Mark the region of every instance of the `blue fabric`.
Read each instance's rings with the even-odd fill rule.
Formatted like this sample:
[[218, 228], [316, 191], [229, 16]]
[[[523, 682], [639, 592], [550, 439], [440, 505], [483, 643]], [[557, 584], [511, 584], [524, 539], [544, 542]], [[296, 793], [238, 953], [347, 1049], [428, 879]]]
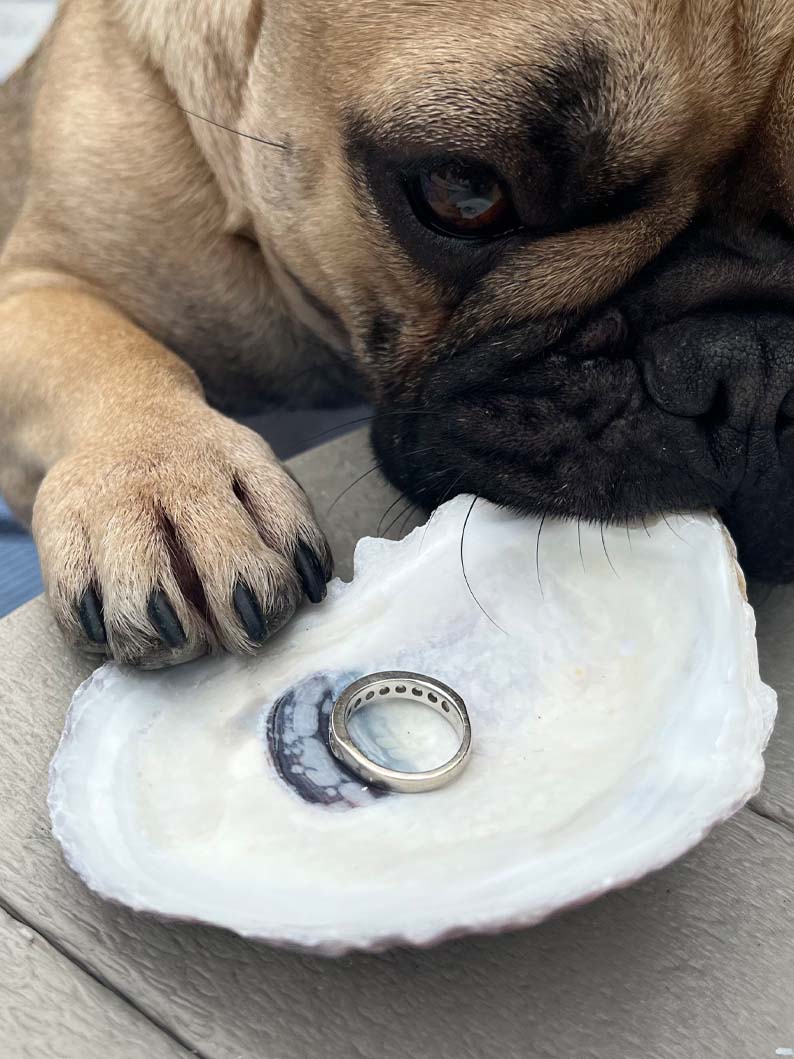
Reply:
[[43, 589], [35, 547], [31, 537], [14, 520], [4, 502], [0, 499], [0, 618], [40, 593]]

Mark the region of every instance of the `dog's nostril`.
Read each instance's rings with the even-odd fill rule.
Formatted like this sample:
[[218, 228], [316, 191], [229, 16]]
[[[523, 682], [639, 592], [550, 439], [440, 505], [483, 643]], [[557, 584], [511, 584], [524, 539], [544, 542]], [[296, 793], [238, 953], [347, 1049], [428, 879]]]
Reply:
[[652, 349], [651, 355], [642, 358], [642, 373], [648, 395], [657, 407], [674, 416], [692, 419], [707, 426], [718, 426], [727, 419], [729, 408], [729, 393], [727, 384], [722, 380], [705, 377], [699, 372], [686, 372], [673, 354], [664, 347]]
[[791, 390], [786, 396], [780, 406], [779, 415], [790, 421], [794, 421], [794, 390]]

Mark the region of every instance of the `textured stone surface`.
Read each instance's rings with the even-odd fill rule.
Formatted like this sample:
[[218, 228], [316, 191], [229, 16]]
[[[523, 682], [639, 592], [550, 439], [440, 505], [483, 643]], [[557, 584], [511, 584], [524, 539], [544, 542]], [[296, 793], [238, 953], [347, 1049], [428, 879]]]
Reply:
[[[683, 861], [631, 888], [522, 934], [460, 941], [428, 952], [404, 951], [332, 961], [272, 950], [208, 928], [158, 922], [97, 900], [65, 867], [49, 833], [45, 802], [48, 761], [58, 740], [70, 695], [89, 667], [65, 651], [41, 599], [0, 623], [0, 897], [19, 915], [207, 1059], [483, 1059], [597, 1057], [601, 1059], [705, 1059], [774, 1057], [777, 1049], [794, 1047], [794, 832], [747, 809], [719, 829]], [[298, 458], [291, 464], [312, 495], [346, 573], [354, 538], [373, 531], [393, 495], [372, 473], [326, 514], [334, 498], [372, 463], [358, 435]], [[67, 1004], [56, 993], [48, 1000], [62, 1022], [61, 1059], [79, 1059], [87, 1053]], [[773, 783], [785, 787], [786, 727], [775, 741]], [[30, 1055], [35, 1055], [35, 1018], [25, 1023]], [[33, 992], [29, 1003], [34, 1010], [44, 1002]]]
[[762, 791], [752, 804], [759, 811], [783, 822], [794, 831], [794, 585], [773, 587], [759, 586], [751, 592], [751, 600], [756, 607], [760, 665], [763, 678], [778, 692], [779, 710], [774, 734], [766, 755], [766, 775]]
[[178, 1059], [191, 1053], [177, 1044], [120, 998], [79, 969], [32, 930], [0, 910], [0, 1056], [4, 1059], [61, 1059], [73, 1055], [85, 1059], [161, 1059]]

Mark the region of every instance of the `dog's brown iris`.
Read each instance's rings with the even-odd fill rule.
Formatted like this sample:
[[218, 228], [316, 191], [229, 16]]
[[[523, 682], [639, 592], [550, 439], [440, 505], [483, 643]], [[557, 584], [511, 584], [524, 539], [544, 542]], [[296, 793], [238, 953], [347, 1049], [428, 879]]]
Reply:
[[495, 173], [487, 168], [455, 163], [447, 163], [423, 171], [419, 174], [416, 191], [419, 205], [432, 225], [452, 235], [477, 236], [496, 234], [512, 226], [513, 209], [509, 193]]

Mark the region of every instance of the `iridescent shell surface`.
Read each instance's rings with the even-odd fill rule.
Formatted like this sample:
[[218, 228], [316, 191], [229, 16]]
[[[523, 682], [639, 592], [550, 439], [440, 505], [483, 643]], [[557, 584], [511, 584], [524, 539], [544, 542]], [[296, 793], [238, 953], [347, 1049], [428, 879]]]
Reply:
[[[250, 937], [330, 953], [434, 942], [454, 935], [524, 926], [634, 880], [683, 854], [759, 789], [776, 696], [759, 679], [754, 626], [729, 537], [712, 517], [671, 518], [643, 529], [604, 528], [519, 518], [460, 496], [400, 543], [368, 538], [358, 544], [353, 582], [333, 582], [325, 604], [305, 607], [256, 659], [216, 658], [153, 674], [104, 665], [77, 691], [51, 771], [50, 802], [53, 830], [72, 866], [97, 893], [143, 911], [220, 925]], [[326, 742], [329, 707], [345, 685], [365, 674], [383, 670], [409, 670], [438, 678], [457, 690], [467, 702], [473, 730], [473, 758], [463, 777], [442, 790], [407, 796], [367, 788], [331, 757]], [[356, 740], [382, 763], [406, 770], [432, 767], [455, 751], [454, 734], [441, 718], [424, 707], [383, 703], [358, 713], [354, 721]]]

